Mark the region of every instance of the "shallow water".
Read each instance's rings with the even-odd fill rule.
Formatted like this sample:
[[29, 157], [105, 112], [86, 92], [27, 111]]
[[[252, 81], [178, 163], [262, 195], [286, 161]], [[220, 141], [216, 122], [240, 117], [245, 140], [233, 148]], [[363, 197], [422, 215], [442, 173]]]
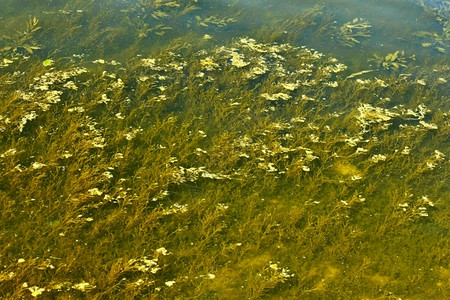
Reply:
[[4, 28], [0, 42], [0, 248], [0, 298], [11, 299], [124, 299], [446, 299], [450, 291], [449, 238], [449, 54], [449, 1], [316, 1], [196, 0], [174, 1], [53, 1], [49, 3], [5, 0], [0, 15], [0, 26]]

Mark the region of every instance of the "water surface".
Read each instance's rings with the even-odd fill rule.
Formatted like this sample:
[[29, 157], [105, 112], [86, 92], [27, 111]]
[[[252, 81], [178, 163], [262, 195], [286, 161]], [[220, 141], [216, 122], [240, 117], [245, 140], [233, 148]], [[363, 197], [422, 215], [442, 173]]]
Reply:
[[168, 0], [52, 1], [48, 3], [4, 0], [0, 18], [0, 104], [0, 298], [85, 299], [441, 299], [449, 298], [449, 116], [449, 1], [356, 1]]

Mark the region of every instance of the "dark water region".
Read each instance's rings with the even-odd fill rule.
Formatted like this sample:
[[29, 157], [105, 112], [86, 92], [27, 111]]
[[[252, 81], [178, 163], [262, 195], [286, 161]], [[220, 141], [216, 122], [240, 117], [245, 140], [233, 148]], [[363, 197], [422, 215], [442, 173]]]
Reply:
[[[152, 4], [148, 1], [75, 2], [68, 4], [64, 1], [53, 1], [45, 7], [33, 1], [11, 1], [5, 5], [4, 23], [6, 28], [21, 25], [20, 16], [25, 19], [31, 15], [38, 17], [51, 16], [59, 21], [68, 36], [63, 40], [52, 40], [52, 35], [48, 33], [42, 41], [52, 46], [46, 51], [55, 50], [68, 54], [77, 52], [92, 55], [101, 53], [113, 55], [137, 46], [144, 51], [156, 43], [167, 42], [188, 35], [186, 38], [204, 33], [213, 33], [218, 41], [263, 31], [274, 41], [281, 42], [289, 37], [297, 45], [306, 45], [311, 48], [316, 47], [323, 53], [334, 55], [351, 63], [355, 53], [367, 58], [375, 53], [388, 53], [395, 50], [402, 49], [415, 55], [422, 60], [436, 56], [445, 56], [447, 44], [440, 42], [445, 36], [439, 38], [430, 36], [424, 38], [416, 35], [423, 31], [439, 35], [443, 29], [433, 10], [438, 10], [437, 14], [446, 17], [448, 7], [439, 5], [439, 1], [427, 1], [423, 4], [419, 1], [282, 1], [234, 1], [230, 0], [211, 3], [192, 2], [187, 10], [181, 10], [177, 5]], [[362, 18], [370, 26], [367, 31], [371, 39], [360, 36], [350, 52], [339, 40], [341, 27], [356, 18]], [[202, 24], [201, 20], [197, 20], [199, 10], [212, 19]], [[158, 9], [160, 16], [152, 14], [151, 7]], [[141, 38], [140, 44], [136, 45], [135, 33]], [[422, 47], [422, 42], [432, 43], [428, 46]], [[68, 26], [72, 22], [77, 24], [75, 28]], [[218, 15], [231, 16], [219, 19]], [[438, 45], [445, 50], [437, 50]], [[317, 25], [321, 25], [322, 29], [318, 30]], [[301, 24], [303, 17], [306, 24]]]
[[450, 43], [449, 1], [419, 0], [264, 1], [260, 0], [190, 0], [20, 1], [2, 0], [0, 24], [0, 299], [446, 299], [450, 297], [449, 117]]

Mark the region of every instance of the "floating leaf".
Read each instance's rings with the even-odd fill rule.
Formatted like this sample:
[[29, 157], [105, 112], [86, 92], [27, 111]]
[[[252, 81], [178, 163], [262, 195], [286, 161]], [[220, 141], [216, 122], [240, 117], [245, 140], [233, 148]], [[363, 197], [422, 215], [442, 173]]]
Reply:
[[43, 62], [43, 66], [47, 67], [53, 65], [54, 61], [52, 59], [48, 59], [44, 61]]

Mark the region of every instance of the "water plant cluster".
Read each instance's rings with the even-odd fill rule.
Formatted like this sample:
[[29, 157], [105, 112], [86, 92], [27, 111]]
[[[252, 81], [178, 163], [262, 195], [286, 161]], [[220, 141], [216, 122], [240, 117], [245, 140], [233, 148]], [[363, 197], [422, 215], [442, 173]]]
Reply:
[[369, 31], [371, 27], [370, 23], [360, 18], [356, 18], [351, 21], [347, 22], [340, 27], [340, 31], [339, 36], [341, 43], [345, 46], [352, 47], [361, 42], [357, 39], [359, 38], [370, 37], [370, 31]]
[[416, 36], [423, 39], [421, 46], [427, 48], [432, 48], [441, 53], [446, 53], [449, 47], [450, 39], [450, 22], [449, 17], [450, 5], [450, 1], [445, 0], [443, 1], [438, 1], [434, 2], [421, 0], [420, 4], [430, 15], [434, 16], [436, 20], [440, 25], [439, 31], [426, 31], [422, 30], [417, 32]]
[[[204, 9], [200, 1], [138, 1], [133, 7], [117, 9], [117, 14], [130, 14], [123, 24], [127, 33], [134, 22], [145, 21], [134, 30], [133, 43], [117, 57], [106, 48], [124, 32], [96, 31], [82, 45], [99, 42], [100, 53], [60, 55], [44, 50], [45, 22], [32, 17], [26, 25], [30, 37], [0, 50], [0, 277], [0, 298], [85, 299], [137, 298], [156, 299], [237, 299], [418, 298], [436, 299], [449, 297], [450, 284], [449, 239], [449, 166], [450, 102], [448, 96], [449, 59], [420, 65], [400, 50], [380, 57], [373, 68], [353, 69], [340, 60], [309, 47], [296, 45], [288, 32], [283, 43], [275, 30], [265, 39], [261, 31], [218, 42], [214, 35], [239, 22], [239, 14], [227, 16], [199, 13]], [[59, 19], [61, 14], [71, 15], [70, 22], [78, 22], [93, 11], [81, 6], [48, 13], [46, 17]], [[177, 22], [213, 30], [176, 38]], [[328, 18], [322, 6], [314, 6], [303, 15], [321, 25]], [[50, 30], [63, 41], [75, 32], [94, 28], [70, 27], [67, 32]], [[360, 17], [342, 25], [348, 28], [369, 28]], [[293, 19], [284, 22], [285, 29], [299, 23], [306, 34], [312, 27]], [[359, 37], [371, 38], [352, 29], [349, 41], [359, 44]], [[322, 33], [337, 27], [323, 25]], [[157, 44], [147, 49], [150, 40]]]

